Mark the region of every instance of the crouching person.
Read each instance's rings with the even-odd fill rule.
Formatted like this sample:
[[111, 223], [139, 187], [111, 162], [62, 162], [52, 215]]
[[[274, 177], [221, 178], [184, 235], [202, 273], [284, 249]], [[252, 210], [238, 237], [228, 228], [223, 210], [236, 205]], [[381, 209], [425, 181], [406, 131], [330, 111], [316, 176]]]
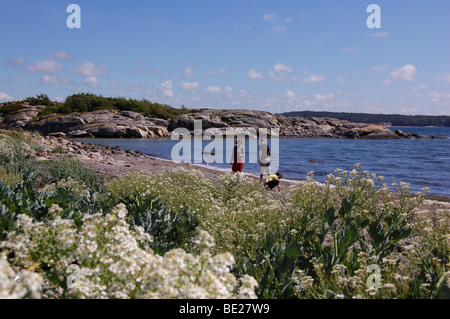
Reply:
[[284, 178], [281, 172], [277, 172], [276, 174], [269, 175], [266, 179], [264, 185], [265, 186], [272, 190], [273, 189], [276, 187], [278, 187], [278, 191], [281, 191], [280, 183], [280, 179]]

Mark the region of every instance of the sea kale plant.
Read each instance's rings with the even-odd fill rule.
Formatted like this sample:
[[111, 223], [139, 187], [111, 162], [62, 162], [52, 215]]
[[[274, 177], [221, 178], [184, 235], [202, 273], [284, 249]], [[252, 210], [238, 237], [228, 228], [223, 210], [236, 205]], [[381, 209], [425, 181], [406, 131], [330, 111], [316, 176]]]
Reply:
[[[251, 298], [255, 296], [253, 291], [257, 281], [246, 275], [240, 281], [229, 272], [235, 260], [231, 254], [212, 255], [209, 250], [214, 246], [214, 239], [206, 232], [200, 232], [193, 243], [200, 249], [197, 254], [189, 254], [181, 249], [170, 250], [163, 256], [159, 256], [144, 244], [152, 240], [142, 227], [131, 228], [126, 219], [128, 212], [122, 203], [105, 215], [101, 214], [85, 215], [82, 220], [82, 224], [80, 228], [70, 219], [62, 219], [57, 213], [62, 209], [54, 208], [55, 217], [44, 222], [35, 222], [27, 215], [19, 215], [16, 224], [17, 231], [10, 233], [1, 246], [8, 252], [13, 253], [13, 262], [17, 267], [38, 269], [55, 285], [64, 289], [63, 296], [69, 298], [230, 298]], [[75, 277], [72, 279], [72, 271], [75, 267]]]

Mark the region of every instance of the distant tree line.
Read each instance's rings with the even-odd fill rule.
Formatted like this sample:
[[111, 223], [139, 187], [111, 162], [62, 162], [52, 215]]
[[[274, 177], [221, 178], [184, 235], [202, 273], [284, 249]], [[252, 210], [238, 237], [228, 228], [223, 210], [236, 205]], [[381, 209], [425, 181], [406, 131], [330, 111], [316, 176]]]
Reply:
[[392, 126], [431, 126], [450, 127], [450, 116], [437, 116], [415, 115], [385, 114], [354, 113], [314, 111], [300, 111], [298, 112], [289, 112], [281, 114], [287, 117], [326, 117], [339, 119], [357, 123], [365, 123], [380, 124]]
[[24, 101], [8, 102], [0, 105], [0, 114], [6, 115], [19, 112], [23, 107], [23, 103], [27, 102], [31, 105], [43, 105], [47, 106], [37, 116], [43, 116], [51, 114], [60, 113], [67, 114], [77, 112], [90, 112], [98, 110], [108, 110], [131, 111], [138, 112], [144, 115], [165, 119], [171, 119], [180, 115], [198, 111], [187, 109], [183, 106], [180, 108], [175, 108], [168, 105], [149, 101], [145, 99], [141, 100], [127, 99], [123, 97], [105, 97], [88, 93], [77, 93], [66, 98], [65, 102], [61, 103], [53, 102], [44, 94], [37, 95], [36, 97], [27, 97]]

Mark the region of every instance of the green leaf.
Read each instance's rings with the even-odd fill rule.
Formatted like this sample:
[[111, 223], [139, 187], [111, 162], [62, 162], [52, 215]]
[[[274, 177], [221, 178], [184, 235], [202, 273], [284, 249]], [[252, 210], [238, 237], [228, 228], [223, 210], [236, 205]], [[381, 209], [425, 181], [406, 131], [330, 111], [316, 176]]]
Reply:
[[337, 217], [335, 215], [335, 210], [334, 208], [330, 208], [326, 210], [325, 214], [325, 218], [330, 228], [332, 228], [335, 220], [336, 220]]
[[396, 243], [410, 236], [412, 230], [409, 227], [408, 229], [404, 229], [394, 230], [391, 235], [390, 237], [391, 241], [391, 243]]

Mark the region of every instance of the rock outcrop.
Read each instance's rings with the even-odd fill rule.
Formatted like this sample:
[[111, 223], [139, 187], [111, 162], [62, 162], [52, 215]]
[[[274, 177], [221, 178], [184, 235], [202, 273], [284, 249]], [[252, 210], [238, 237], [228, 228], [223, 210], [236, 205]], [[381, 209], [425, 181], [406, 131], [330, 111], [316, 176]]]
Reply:
[[[263, 111], [245, 110], [227, 110], [205, 109], [199, 112], [183, 115], [169, 121], [155, 118], [130, 111], [102, 110], [92, 112], [65, 114], [53, 114], [41, 117], [36, 116], [46, 106], [34, 106], [24, 103], [22, 111], [0, 118], [0, 128], [19, 128], [32, 131], [37, 131], [43, 135], [48, 135], [60, 137], [130, 138], [162, 138], [171, 136], [171, 132], [179, 128], [188, 129], [192, 135], [201, 133], [209, 129], [221, 134], [234, 134], [236, 128], [247, 130], [252, 135], [257, 135], [261, 129], [266, 129], [270, 136], [274, 129], [279, 129], [279, 137], [302, 138], [341, 138], [364, 139], [408, 139], [427, 138], [426, 136], [406, 133], [399, 130], [393, 131], [381, 125], [356, 123], [330, 118], [317, 118], [287, 117]], [[201, 132], [195, 132], [195, 121], [201, 121]]]
[[168, 121], [145, 116], [135, 112], [127, 111], [101, 110], [93, 112], [65, 114], [53, 114], [37, 118], [36, 116], [41, 108], [35, 106], [33, 109], [27, 108], [23, 112], [5, 117], [0, 125], [4, 128], [20, 128], [32, 131], [36, 131], [43, 135], [59, 135], [63, 134], [68, 137], [126, 138], [144, 138], [167, 137], [170, 135], [167, 129]]
[[393, 131], [381, 125], [359, 123], [355, 123], [331, 118], [316, 118], [286, 117], [262, 111], [242, 110], [204, 110], [199, 113], [184, 115], [172, 120], [169, 125], [169, 132], [179, 128], [185, 128], [189, 130], [194, 134], [194, 128], [195, 121], [201, 121], [203, 130], [214, 128], [224, 135], [228, 132], [233, 132], [232, 128], [254, 129], [248, 131], [257, 132], [261, 129], [266, 129], [270, 136], [273, 127], [279, 129], [279, 137], [288, 138], [341, 138], [364, 139], [391, 139], [414, 138], [427, 138], [426, 136], [414, 134], [405, 133], [399, 130]]

